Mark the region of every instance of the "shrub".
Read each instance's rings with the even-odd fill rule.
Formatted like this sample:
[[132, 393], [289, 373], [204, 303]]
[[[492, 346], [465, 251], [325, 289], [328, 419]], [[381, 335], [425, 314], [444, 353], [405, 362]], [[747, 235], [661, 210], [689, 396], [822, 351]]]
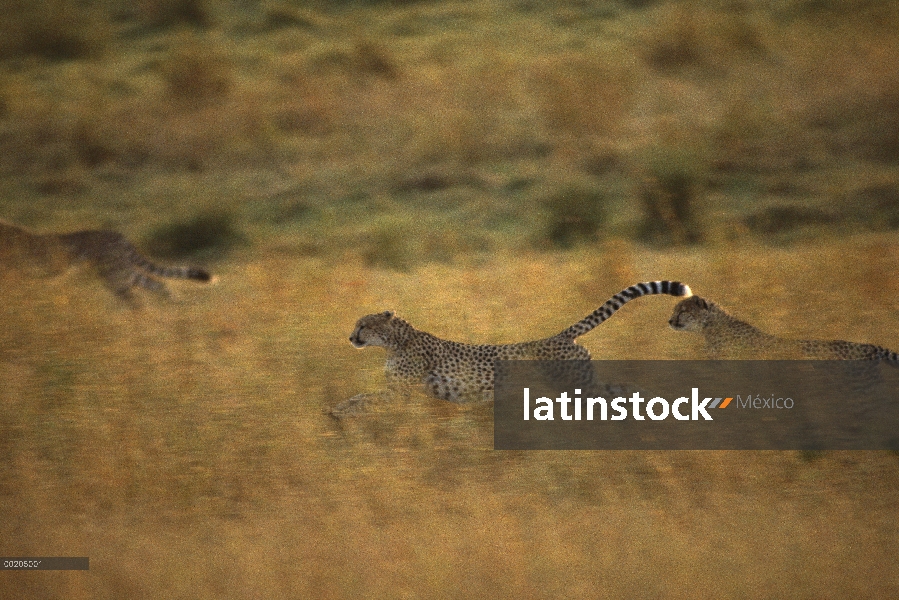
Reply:
[[176, 46], [161, 66], [162, 75], [166, 83], [168, 92], [172, 98], [189, 106], [196, 107], [227, 96], [233, 84], [233, 67], [229, 59], [206, 40], [191, 37]]
[[233, 223], [233, 217], [227, 213], [209, 212], [197, 216], [191, 219], [162, 226], [154, 230], [147, 243], [148, 251], [155, 255], [166, 258], [181, 258], [213, 254], [219, 256], [246, 240]]
[[75, 0], [50, 0], [39, 2], [22, 0], [2, 3], [3, 17], [0, 21], [0, 58], [34, 55], [53, 60], [66, 60], [82, 58], [97, 54], [102, 51], [109, 33], [97, 12], [90, 10]]
[[644, 157], [645, 176], [639, 194], [644, 213], [644, 219], [638, 235], [645, 241], [664, 245], [700, 243], [702, 237], [695, 209], [696, 199], [704, 184], [706, 169], [704, 154], [698, 149], [685, 146], [677, 147], [670, 143], [654, 149]]
[[185, 24], [204, 29], [210, 27], [214, 22], [213, 16], [208, 4], [205, 0], [143, 0], [138, 6], [138, 17], [146, 24], [153, 27], [166, 27]]
[[606, 197], [601, 190], [585, 185], [570, 184], [543, 196], [539, 200], [546, 215], [544, 234], [546, 239], [555, 247], [568, 249], [583, 243], [589, 243], [597, 240], [601, 230], [606, 221], [607, 213]]

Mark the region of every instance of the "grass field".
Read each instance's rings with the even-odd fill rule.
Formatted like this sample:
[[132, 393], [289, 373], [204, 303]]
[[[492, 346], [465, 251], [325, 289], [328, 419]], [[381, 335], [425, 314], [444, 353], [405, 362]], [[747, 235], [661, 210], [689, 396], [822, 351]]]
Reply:
[[[452, 405], [417, 395], [338, 422], [326, 410], [353, 395], [383, 389], [383, 352], [354, 350], [347, 339], [358, 316], [390, 308], [426, 332], [461, 341], [501, 343], [539, 338], [562, 330], [628, 284], [650, 279], [675, 278], [764, 330], [787, 336], [865, 341], [898, 350], [899, 249], [899, 45], [897, 4], [876, 2], [809, 3], [639, 2], [217, 3], [193, 1], [5, 3], [0, 36], [0, 217], [43, 232], [110, 226], [162, 261], [206, 264], [220, 279], [211, 287], [175, 282], [176, 302], [137, 292], [133, 303], [114, 297], [86, 270], [47, 278], [0, 267], [0, 556], [90, 556], [90, 572], [2, 572], [0, 598], [75, 598], [787, 597], [808, 598], [893, 597], [899, 593], [899, 455], [889, 452], [493, 452], [492, 406]], [[581, 341], [597, 359], [683, 359], [703, 356], [699, 338], [667, 328], [673, 298], [638, 299]]]

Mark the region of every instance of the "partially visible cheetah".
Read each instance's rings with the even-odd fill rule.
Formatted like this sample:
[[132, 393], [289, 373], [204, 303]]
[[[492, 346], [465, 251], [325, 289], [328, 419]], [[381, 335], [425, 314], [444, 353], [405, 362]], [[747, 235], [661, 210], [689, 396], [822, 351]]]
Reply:
[[212, 276], [205, 269], [190, 267], [164, 267], [156, 265], [140, 254], [127, 238], [118, 232], [101, 230], [87, 230], [64, 234], [37, 234], [20, 227], [0, 221], [0, 266], [9, 266], [46, 275], [56, 275], [63, 272], [75, 263], [84, 262], [90, 264], [113, 292], [125, 298], [136, 285], [166, 295], [170, 294], [165, 284], [154, 277], [189, 279], [204, 282], [211, 282]]
[[675, 330], [698, 332], [704, 336], [709, 357], [719, 359], [808, 359], [831, 360], [885, 360], [892, 364], [899, 365], [899, 355], [880, 346], [845, 341], [801, 340], [781, 338], [764, 332], [745, 322], [732, 317], [716, 304], [699, 296], [692, 296], [678, 303], [668, 324]]
[[575, 343], [576, 338], [589, 332], [611, 316], [627, 302], [644, 295], [663, 294], [675, 296], [688, 296], [692, 293], [687, 285], [674, 281], [656, 281], [635, 284], [616, 294], [592, 313], [565, 330], [551, 337], [535, 341], [502, 345], [476, 345], [444, 340], [415, 328], [389, 311], [368, 315], [360, 319], [349, 339], [355, 347], [381, 346], [387, 350], [386, 372], [389, 383], [423, 385], [426, 391], [437, 398], [454, 402], [476, 400], [491, 401], [494, 384], [494, 361], [499, 360], [572, 360], [589, 361], [590, 351]]

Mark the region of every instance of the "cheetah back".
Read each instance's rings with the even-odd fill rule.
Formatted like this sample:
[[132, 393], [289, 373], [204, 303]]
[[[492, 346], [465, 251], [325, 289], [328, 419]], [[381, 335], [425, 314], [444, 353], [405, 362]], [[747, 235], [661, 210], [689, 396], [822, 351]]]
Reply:
[[500, 360], [536, 360], [551, 361], [590, 360], [589, 350], [560, 335], [547, 339], [507, 345], [474, 345], [442, 340], [438, 351], [433, 354], [435, 358], [423, 378], [426, 390], [437, 398], [457, 402], [472, 400], [488, 401], [492, 399], [495, 375], [495, 361]]

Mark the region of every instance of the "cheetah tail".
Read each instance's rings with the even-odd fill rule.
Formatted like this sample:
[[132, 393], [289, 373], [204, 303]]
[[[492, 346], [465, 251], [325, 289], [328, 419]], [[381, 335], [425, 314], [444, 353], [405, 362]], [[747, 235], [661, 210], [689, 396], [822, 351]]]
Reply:
[[134, 264], [149, 273], [163, 278], [182, 279], [189, 279], [204, 282], [210, 282], [213, 278], [211, 274], [205, 269], [194, 267], [165, 267], [157, 265], [138, 253], [134, 251], [132, 258]]
[[589, 332], [609, 318], [626, 303], [642, 296], [662, 294], [680, 297], [692, 296], [692, 291], [688, 285], [680, 282], [663, 280], [663, 281], [642, 282], [631, 286], [614, 295], [592, 313], [559, 334], [559, 336], [574, 339]]

